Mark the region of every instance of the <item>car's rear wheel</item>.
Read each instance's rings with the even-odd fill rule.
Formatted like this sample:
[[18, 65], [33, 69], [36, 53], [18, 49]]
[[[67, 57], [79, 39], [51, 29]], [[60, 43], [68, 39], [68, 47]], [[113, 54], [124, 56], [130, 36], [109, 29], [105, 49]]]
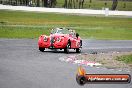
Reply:
[[38, 49], [42, 52], [44, 52], [45, 48], [38, 47], [40, 48]]
[[78, 48], [76, 49], [76, 53], [81, 53], [82, 41], [81, 39], [80, 41], [80, 48]]
[[70, 44], [69, 41], [65, 49], [64, 50], [65, 53], [69, 53]]
[[82, 47], [82, 40], [80, 40], [80, 47]]

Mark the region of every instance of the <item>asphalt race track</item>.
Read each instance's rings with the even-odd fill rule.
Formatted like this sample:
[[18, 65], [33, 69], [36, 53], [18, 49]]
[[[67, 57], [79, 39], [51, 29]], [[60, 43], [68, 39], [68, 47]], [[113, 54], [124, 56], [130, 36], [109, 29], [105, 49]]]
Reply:
[[[78, 65], [62, 62], [57, 58], [64, 56], [68, 56], [70, 54], [66, 54], [62, 52], [64, 51], [56, 51], [46, 50], [46, 52], [40, 52], [38, 49], [37, 44], [37, 40], [33, 39], [0, 39], [0, 88], [132, 88], [132, 83], [128, 84], [87, 84], [83, 86], [78, 85], [76, 82], [75, 78], [77, 70]], [[95, 51], [98, 52], [120, 51], [132, 51], [132, 40], [128, 41], [126, 40], [122, 41], [120, 40], [116, 41], [100, 40], [83, 40], [83, 46], [82, 53], [87, 53]], [[131, 74], [132, 76], [132, 71], [116, 69], [99, 68], [93, 67], [86, 67], [89, 74], [90, 73], [114, 73], [114, 74], [118, 73]], [[72, 51], [71, 51], [70, 55], [75, 54], [77, 54]]]

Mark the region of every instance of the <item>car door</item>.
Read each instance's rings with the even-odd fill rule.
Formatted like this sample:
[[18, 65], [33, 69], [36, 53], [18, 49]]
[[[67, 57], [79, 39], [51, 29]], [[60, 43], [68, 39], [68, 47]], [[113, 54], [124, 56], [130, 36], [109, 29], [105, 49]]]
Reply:
[[76, 48], [77, 43], [77, 39], [75, 34], [72, 34], [70, 41], [71, 39], [71, 48]]

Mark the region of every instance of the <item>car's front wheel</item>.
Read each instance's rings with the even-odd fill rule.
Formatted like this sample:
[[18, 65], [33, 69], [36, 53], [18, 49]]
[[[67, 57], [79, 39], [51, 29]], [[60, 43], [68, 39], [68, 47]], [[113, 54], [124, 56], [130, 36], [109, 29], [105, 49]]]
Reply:
[[81, 49], [79, 48], [77, 48], [76, 51], [76, 53], [81, 53]]
[[64, 50], [65, 53], [69, 53], [70, 44], [69, 42]]
[[38, 49], [42, 52], [44, 52], [45, 48], [38, 47], [40, 48]]

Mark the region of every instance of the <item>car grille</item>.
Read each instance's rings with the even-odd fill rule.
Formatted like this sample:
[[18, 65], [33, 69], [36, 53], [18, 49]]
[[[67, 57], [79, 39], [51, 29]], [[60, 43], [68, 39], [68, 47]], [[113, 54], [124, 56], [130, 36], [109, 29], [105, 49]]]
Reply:
[[52, 46], [54, 42], [54, 37], [51, 37], [51, 42], [50, 40], [51, 44]]

